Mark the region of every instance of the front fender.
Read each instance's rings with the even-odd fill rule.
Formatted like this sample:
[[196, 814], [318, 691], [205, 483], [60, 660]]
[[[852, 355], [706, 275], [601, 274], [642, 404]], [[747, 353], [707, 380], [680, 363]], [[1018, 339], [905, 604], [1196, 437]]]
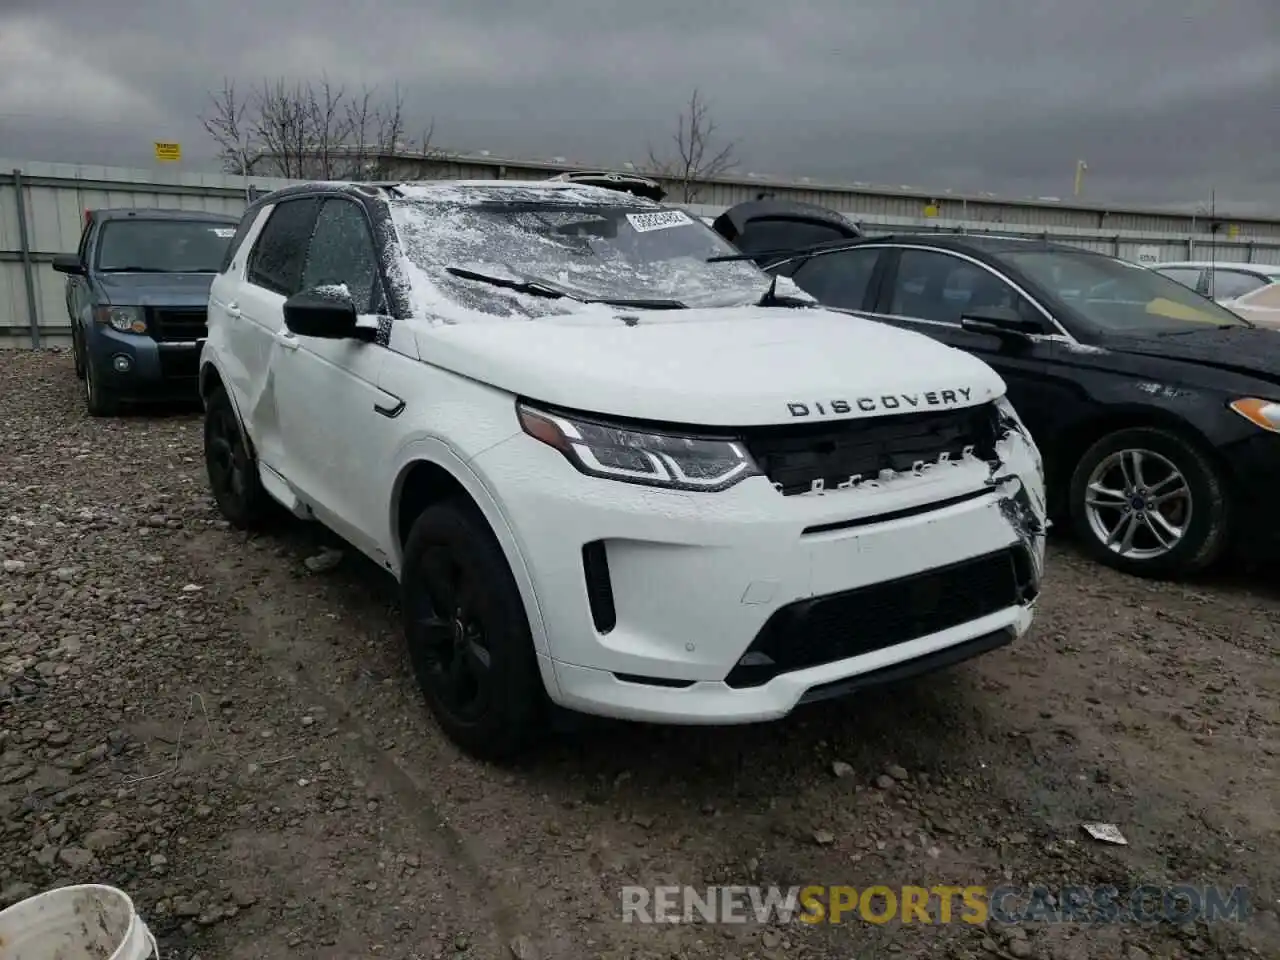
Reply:
[[[464, 489], [480, 510], [502, 549], [523, 601], [535, 648], [540, 658], [549, 662], [550, 652], [545, 624], [528, 569], [516, 538], [508, 520], [485, 478], [460, 457], [453, 448], [443, 441], [433, 437], [417, 437], [406, 442], [397, 454], [387, 516], [388, 530], [387, 542], [391, 545], [392, 571], [398, 580], [402, 569], [403, 552], [396, 532], [399, 528], [398, 505], [403, 484], [413, 466], [420, 462], [432, 463], [448, 472]], [[549, 670], [544, 670], [544, 679], [549, 684], [556, 682]]]

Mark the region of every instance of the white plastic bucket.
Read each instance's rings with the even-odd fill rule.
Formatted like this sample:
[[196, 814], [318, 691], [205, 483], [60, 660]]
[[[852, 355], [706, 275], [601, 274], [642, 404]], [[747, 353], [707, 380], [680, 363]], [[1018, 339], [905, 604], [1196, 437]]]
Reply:
[[155, 939], [136, 910], [130, 897], [121, 890], [106, 885], [86, 884], [57, 888], [29, 898], [0, 912], [0, 960], [144, 960], [161, 957]]

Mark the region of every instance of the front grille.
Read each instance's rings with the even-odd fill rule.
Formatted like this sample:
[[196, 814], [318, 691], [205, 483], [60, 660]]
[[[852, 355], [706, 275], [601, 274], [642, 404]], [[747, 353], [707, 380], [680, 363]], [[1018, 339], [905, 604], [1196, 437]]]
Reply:
[[792, 603], [775, 611], [724, 681], [734, 688], [760, 686], [777, 675], [862, 655], [967, 623], [1019, 603], [1027, 591], [1028, 565], [1016, 555], [1025, 548], [1020, 545], [906, 577], [831, 595]]
[[207, 310], [203, 308], [177, 309], [162, 308], [148, 308], [148, 329], [153, 339], [162, 342], [191, 341], [207, 338]]
[[956, 460], [967, 446], [974, 446], [974, 454], [987, 459], [994, 455], [998, 421], [995, 405], [989, 403], [963, 409], [903, 414], [812, 425], [756, 427], [744, 431], [743, 442], [764, 473], [786, 496], [808, 492], [819, 484], [830, 490], [855, 477], [874, 481], [884, 470], [907, 471], [920, 462], [933, 463], [944, 454]]

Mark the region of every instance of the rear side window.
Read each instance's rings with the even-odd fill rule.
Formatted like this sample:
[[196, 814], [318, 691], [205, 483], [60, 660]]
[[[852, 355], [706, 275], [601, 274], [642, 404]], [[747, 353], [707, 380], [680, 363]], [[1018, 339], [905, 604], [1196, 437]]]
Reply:
[[234, 235], [226, 251], [218, 273], [226, 273], [261, 211], [260, 209], [256, 209], [251, 212], [247, 212], [243, 215]]
[[316, 220], [317, 202], [314, 197], [283, 200], [276, 205], [259, 236], [250, 255], [246, 277], [249, 282], [287, 297], [299, 291], [302, 271], [312, 231]]
[[1217, 269], [1209, 271], [1209, 296], [1221, 299], [1236, 298], [1266, 285], [1267, 281], [1250, 273], [1234, 270]]

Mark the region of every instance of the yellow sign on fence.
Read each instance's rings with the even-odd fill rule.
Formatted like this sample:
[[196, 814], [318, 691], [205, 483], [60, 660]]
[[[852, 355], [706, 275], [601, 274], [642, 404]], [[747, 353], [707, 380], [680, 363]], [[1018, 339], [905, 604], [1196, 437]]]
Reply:
[[154, 142], [154, 154], [156, 161], [163, 162], [176, 162], [181, 160], [181, 144], [168, 142]]
[[935, 204], [929, 204], [924, 207], [924, 216], [927, 218], [936, 218], [939, 214], [939, 207]]

